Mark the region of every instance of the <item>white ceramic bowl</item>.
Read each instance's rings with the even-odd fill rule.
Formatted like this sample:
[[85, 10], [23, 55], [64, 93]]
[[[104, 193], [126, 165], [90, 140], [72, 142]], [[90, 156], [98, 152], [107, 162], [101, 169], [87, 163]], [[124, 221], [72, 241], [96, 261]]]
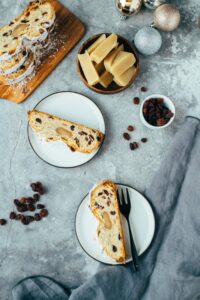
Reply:
[[[144, 100], [141, 105], [140, 110], [140, 118], [143, 124], [147, 127], [151, 129], [156, 129], [156, 130], [165, 128], [169, 126], [173, 121], [175, 117], [175, 107], [172, 101], [166, 96], [159, 94], [154, 94], [150, 95], [146, 98]], [[148, 100], [152, 98], [163, 98], [165, 106], [170, 109], [173, 113], [174, 114], [172, 118], [170, 119], [168, 123], [162, 126], [155, 126], [148, 123], [145, 119], [143, 113], [143, 109], [144, 103]]]

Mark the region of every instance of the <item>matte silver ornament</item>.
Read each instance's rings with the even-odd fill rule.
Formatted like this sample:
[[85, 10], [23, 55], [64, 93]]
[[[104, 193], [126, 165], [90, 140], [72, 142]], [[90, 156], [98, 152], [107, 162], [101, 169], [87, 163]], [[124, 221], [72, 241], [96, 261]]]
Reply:
[[160, 48], [162, 44], [162, 39], [161, 35], [158, 30], [149, 26], [144, 26], [146, 27], [141, 28], [136, 34], [134, 38], [134, 43], [138, 51], [144, 55], [150, 55], [154, 54], [159, 51]]
[[155, 9], [166, 2], [166, 0], [143, 0], [144, 5], [149, 9]]
[[116, 0], [116, 7], [118, 11], [119, 11], [122, 16], [126, 16], [128, 17], [136, 14], [140, 11], [142, 4], [142, 0]]
[[153, 26], [163, 31], [167, 31], [169, 32], [175, 30], [178, 26], [180, 22], [180, 13], [178, 9], [174, 5], [168, 4], [164, 4], [157, 8], [154, 13], [154, 22]]

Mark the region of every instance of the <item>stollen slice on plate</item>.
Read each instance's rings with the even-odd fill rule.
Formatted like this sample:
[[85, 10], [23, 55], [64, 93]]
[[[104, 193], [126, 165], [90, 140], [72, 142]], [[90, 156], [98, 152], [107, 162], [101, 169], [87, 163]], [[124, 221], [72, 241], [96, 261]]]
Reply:
[[28, 117], [29, 125], [33, 130], [37, 134], [43, 139], [47, 142], [60, 141], [64, 143], [67, 146], [73, 151], [84, 153], [90, 153], [95, 150], [98, 149], [102, 142], [104, 137], [103, 133], [96, 129], [90, 128], [83, 125], [79, 124], [66, 120], [60, 118], [53, 115], [35, 110], [33, 110], [28, 112]]
[[99, 222], [97, 229], [97, 235], [100, 243], [104, 252], [113, 259], [117, 262], [121, 262], [121, 263], [125, 262], [126, 255], [125, 251], [124, 240], [118, 205], [117, 197], [116, 192], [116, 186], [111, 180], [105, 180], [94, 186], [90, 193], [90, 207], [92, 212]]

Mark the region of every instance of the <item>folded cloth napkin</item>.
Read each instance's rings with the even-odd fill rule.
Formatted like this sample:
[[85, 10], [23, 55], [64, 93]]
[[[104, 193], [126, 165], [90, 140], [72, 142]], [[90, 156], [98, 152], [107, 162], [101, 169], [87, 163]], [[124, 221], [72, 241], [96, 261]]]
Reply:
[[167, 156], [145, 194], [152, 205], [155, 213], [157, 225], [154, 239], [150, 248], [140, 259], [140, 271], [136, 273], [132, 273], [129, 266], [106, 267], [81, 286], [72, 291], [70, 295], [66, 292], [54, 282], [50, 280], [44, 284], [42, 278], [38, 277], [26, 279], [13, 288], [13, 296], [14, 300], [38, 300], [49, 299], [60, 300], [64, 299], [75, 300], [130, 300], [194, 300], [200, 299], [200, 120], [193, 117], [188, 117], [176, 135], [173, 143]]

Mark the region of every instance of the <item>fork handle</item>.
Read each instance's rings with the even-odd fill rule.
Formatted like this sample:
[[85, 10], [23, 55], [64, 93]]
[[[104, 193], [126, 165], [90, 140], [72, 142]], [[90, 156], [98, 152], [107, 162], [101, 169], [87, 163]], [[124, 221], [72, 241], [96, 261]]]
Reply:
[[138, 256], [136, 248], [132, 234], [131, 228], [129, 220], [129, 218], [127, 218], [127, 220], [129, 231], [130, 240], [131, 248], [132, 257], [134, 266], [136, 271], [140, 270], [139, 269], [139, 263]]

